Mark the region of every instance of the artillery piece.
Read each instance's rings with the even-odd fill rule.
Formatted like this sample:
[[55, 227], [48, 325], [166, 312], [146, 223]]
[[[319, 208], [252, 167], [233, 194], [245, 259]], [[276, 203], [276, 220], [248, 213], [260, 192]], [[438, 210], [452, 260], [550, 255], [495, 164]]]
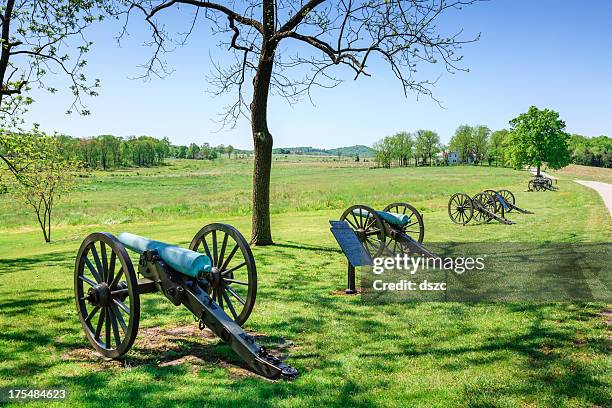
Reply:
[[348, 260], [348, 287], [345, 292], [349, 294], [356, 293], [355, 280], [355, 266], [371, 265], [374, 258], [385, 256], [393, 256], [399, 253], [417, 254], [421, 256], [437, 258], [438, 257], [422, 245], [425, 229], [422, 216], [417, 209], [408, 203], [398, 202], [387, 205], [381, 212], [364, 205], [354, 205], [345, 210], [338, 221], [330, 221], [332, 233], [336, 239]]
[[[133, 344], [139, 327], [140, 311], [140, 295], [160, 291], [176, 306], [182, 305], [192, 312], [199, 324], [200, 329], [207, 327], [225, 342], [258, 374], [273, 379], [279, 378], [291, 379], [297, 376], [297, 370], [269, 353], [241, 328], [251, 313], [255, 303], [257, 288], [257, 276], [255, 263], [250, 247], [239, 231], [227, 224], [212, 223], [204, 227], [195, 235], [188, 249], [182, 248], [124, 232], [117, 237], [109, 233], [95, 232], [84, 238], [77, 255], [74, 276], [74, 287], [77, 310], [85, 334], [91, 345], [106, 358], [119, 358], [129, 351]], [[139, 254], [138, 271], [135, 270], [126, 248]]]
[[532, 192], [533, 191], [557, 191], [559, 187], [553, 186], [553, 181], [551, 178], [540, 175], [534, 175], [533, 179], [529, 180], [528, 185], [528, 191]]
[[382, 211], [376, 211], [366, 205], [355, 205], [350, 207], [341, 215], [340, 220], [348, 223], [364, 246], [371, 258], [399, 253], [416, 252], [425, 256], [434, 255], [421, 245], [424, 239], [425, 229], [422, 216], [416, 208], [407, 203], [398, 202], [387, 205]]
[[479, 193], [472, 197], [464, 193], [457, 193], [451, 196], [448, 205], [448, 213], [450, 218], [454, 223], [464, 225], [473, 220], [478, 223], [486, 223], [495, 220], [506, 225], [511, 225], [516, 223], [506, 218], [505, 214], [515, 211], [525, 214], [533, 214], [532, 212], [516, 206], [515, 196], [511, 191], [503, 189], [497, 190], [488, 189]]

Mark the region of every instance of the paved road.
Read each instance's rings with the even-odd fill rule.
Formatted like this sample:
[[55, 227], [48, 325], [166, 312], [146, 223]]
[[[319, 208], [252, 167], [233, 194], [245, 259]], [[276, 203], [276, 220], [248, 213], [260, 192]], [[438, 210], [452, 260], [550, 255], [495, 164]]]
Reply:
[[583, 185], [593, 189], [597, 191], [600, 195], [609, 211], [612, 217], [612, 185], [607, 183], [594, 181], [574, 180], [576, 182]]

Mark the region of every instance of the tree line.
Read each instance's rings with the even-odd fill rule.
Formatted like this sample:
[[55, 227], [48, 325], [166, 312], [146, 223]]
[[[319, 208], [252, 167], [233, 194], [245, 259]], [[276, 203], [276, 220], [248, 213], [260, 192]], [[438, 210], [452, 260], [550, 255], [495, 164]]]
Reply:
[[111, 135], [103, 135], [87, 138], [79, 138], [63, 135], [57, 135], [56, 137], [59, 142], [64, 157], [78, 160], [85, 168], [106, 170], [129, 167], [149, 167], [162, 165], [166, 158], [201, 159], [215, 160], [225, 153], [230, 157], [235, 151], [234, 146], [211, 146], [207, 143], [200, 145], [192, 143], [188, 146], [171, 144], [167, 137], [159, 139], [149, 136], [130, 137], [124, 138]]
[[589, 166], [599, 167], [612, 168], [612, 138], [608, 137], [604, 135], [596, 137], [590, 138], [577, 134], [573, 134], [569, 140], [570, 159], [572, 163]]
[[[487, 126], [481, 125], [474, 126], [462, 125], [457, 128], [448, 145], [441, 144], [437, 134], [430, 130], [419, 130], [413, 133], [401, 132], [386, 137], [374, 144], [375, 160], [380, 167], [390, 168], [392, 166], [449, 165], [449, 155], [457, 154], [457, 163], [478, 165], [485, 162], [490, 165], [512, 167], [517, 163], [513, 155], [514, 149], [512, 147], [516, 140], [511, 130], [503, 129], [492, 132]], [[570, 163], [591, 166], [612, 168], [612, 138], [604, 135], [591, 138], [575, 134], [567, 137], [566, 141]]]
[[171, 146], [172, 157], [184, 159], [205, 159], [212, 160], [216, 159], [222, 155], [227, 154], [229, 159], [236, 150], [232, 145], [226, 146], [222, 144], [215, 147], [208, 144], [210, 143], [205, 143], [200, 146], [192, 142], [189, 146], [182, 145], [178, 146]]
[[432, 164], [435, 156], [441, 149], [440, 139], [437, 133], [429, 130], [418, 130], [414, 133], [400, 132], [391, 136], [387, 136], [374, 144], [374, 159], [380, 167], [390, 168], [394, 165], [399, 166], [408, 166], [412, 163], [416, 166], [420, 164], [425, 165]]

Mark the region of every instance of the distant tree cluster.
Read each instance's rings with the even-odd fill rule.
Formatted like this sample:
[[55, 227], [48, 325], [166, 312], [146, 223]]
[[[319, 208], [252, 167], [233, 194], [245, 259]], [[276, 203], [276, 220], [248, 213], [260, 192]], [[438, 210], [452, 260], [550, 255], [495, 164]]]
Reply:
[[65, 157], [74, 158], [82, 162], [86, 168], [108, 170], [129, 167], [149, 167], [163, 165], [165, 158], [173, 158], [207, 160], [214, 160], [226, 154], [230, 159], [236, 150], [233, 146], [220, 145], [215, 147], [205, 143], [201, 145], [193, 143], [189, 145], [172, 145], [168, 138], [158, 139], [150, 136], [130, 137], [124, 138], [111, 135], [104, 135], [88, 138], [78, 138], [62, 135], [57, 137], [63, 150]]
[[412, 164], [416, 166], [421, 165], [432, 165], [436, 155], [442, 148], [438, 134], [430, 130], [419, 130], [412, 134], [405, 132], [400, 132], [392, 136], [388, 136], [374, 144], [374, 158], [378, 165], [382, 167], [389, 168], [393, 165], [406, 167]]
[[85, 167], [92, 169], [101, 169], [106, 170], [127, 167], [150, 167], [162, 164], [167, 157], [171, 157], [171, 145], [168, 138], [158, 139], [149, 136], [131, 137], [125, 138], [109, 135], [104, 135], [88, 138], [77, 138], [63, 135], [57, 137], [61, 144], [65, 156], [76, 158], [83, 163]]
[[222, 144], [213, 148], [209, 143], [204, 143], [202, 146], [192, 143], [188, 146], [183, 145], [177, 146], [171, 146], [171, 156], [176, 158], [187, 159], [200, 159], [213, 160], [218, 158], [227, 153], [229, 159], [236, 150], [232, 145], [226, 146]]
[[568, 144], [570, 153], [570, 161], [575, 164], [590, 166], [612, 168], [612, 138], [603, 135], [598, 137], [588, 138], [581, 135], [575, 134], [570, 137]]
[[458, 127], [450, 141], [450, 150], [458, 153], [459, 163], [470, 163], [479, 164], [487, 158], [487, 154], [489, 147], [491, 131], [488, 127], [481, 125], [476, 126], [462, 125]]
[[474, 126], [462, 125], [457, 128], [447, 149], [441, 144], [438, 136], [434, 131], [420, 130], [412, 134], [402, 132], [384, 138], [374, 145], [376, 163], [381, 167], [408, 166], [412, 162], [416, 165], [448, 164], [448, 158], [451, 153], [457, 153], [457, 162], [477, 165], [486, 161], [490, 165], [520, 168], [527, 166], [535, 168], [539, 171], [544, 164], [550, 168], [557, 169], [571, 163], [583, 165], [612, 168], [612, 138], [604, 135], [590, 138], [575, 134], [571, 136], [565, 132], [565, 122], [559, 118], [559, 113], [549, 109], [540, 109], [532, 105], [528, 111], [509, 121], [510, 129], [503, 129], [492, 132], [487, 126], [481, 125]]

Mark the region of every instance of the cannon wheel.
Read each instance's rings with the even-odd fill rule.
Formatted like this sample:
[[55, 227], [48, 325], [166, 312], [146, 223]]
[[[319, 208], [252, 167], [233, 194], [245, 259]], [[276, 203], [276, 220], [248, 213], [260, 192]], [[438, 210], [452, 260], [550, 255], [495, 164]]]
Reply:
[[508, 213], [512, 211], [515, 204], [515, 198], [514, 194], [510, 191], [505, 189], [502, 189], [497, 192], [509, 205], [508, 204], [508, 209], [505, 211], [508, 212]]
[[533, 179], [528, 181], [528, 191], [533, 192], [531, 191], [536, 191], [535, 183]]
[[498, 197], [498, 191], [490, 189], [483, 190], [483, 192], [489, 195], [493, 201], [494, 205], [494, 213], [503, 215], [505, 209], [504, 208], [501, 202]]
[[482, 192], [475, 195], [472, 199], [475, 209], [474, 220], [479, 223], [487, 223], [493, 218], [483, 210], [487, 210], [490, 212], [495, 213], [496, 208], [495, 199], [488, 193]]
[[131, 261], [124, 247], [113, 235], [106, 233], [93, 233], [86, 237], [79, 249], [75, 264], [74, 283], [76, 306], [83, 329], [89, 341], [98, 352], [108, 358], [117, 358], [127, 353], [133, 344], [139, 327], [140, 303], [136, 274]]
[[456, 193], [449, 199], [448, 208], [448, 213], [451, 220], [455, 223], [464, 225], [468, 223], [473, 217], [474, 211], [472, 200], [470, 196], [464, 193]]
[[207, 287], [212, 298], [224, 311], [229, 311], [228, 315], [239, 325], [243, 325], [249, 317], [255, 304], [257, 289], [257, 273], [253, 254], [246, 240], [238, 230], [228, 224], [214, 223], [205, 226], [195, 235], [189, 247], [191, 250], [205, 253], [212, 260], [212, 272], [205, 277], [209, 281]]
[[[339, 219], [348, 223], [372, 258], [379, 257], [383, 252], [385, 248], [385, 241], [386, 237], [384, 225], [382, 220], [378, 215], [374, 209], [364, 205], [355, 205], [348, 208]], [[356, 215], [356, 213], [361, 215]]]
[[534, 183], [535, 192], [536, 191], [540, 191], [544, 189], [543, 184], [544, 183], [539, 180], [535, 180]]
[[421, 243], [423, 242], [425, 230], [422, 216], [415, 207], [407, 203], [398, 202], [396, 203], [392, 203], [385, 207], [383, 211], [399, 214], [407, 215], [410, 221], [407, 225], [402, 227], [402, 232]]

